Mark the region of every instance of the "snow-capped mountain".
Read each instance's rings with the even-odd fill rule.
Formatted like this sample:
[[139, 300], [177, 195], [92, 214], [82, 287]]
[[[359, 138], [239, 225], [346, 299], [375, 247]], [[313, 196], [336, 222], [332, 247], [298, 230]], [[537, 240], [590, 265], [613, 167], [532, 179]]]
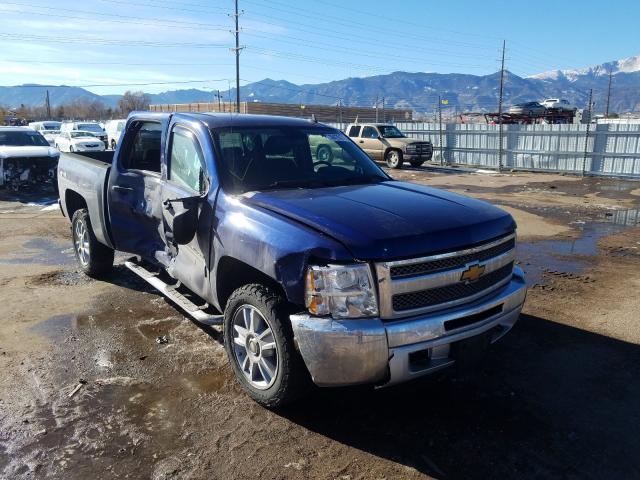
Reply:
[[527, 77], [528, 78], [542, 80], [556, 80], [564, 78], [570, 81], [576, 81], [583, 77], [589, 77], [608, 76], [610, 72], [614, 75], [622, 73], [633, 73], [640, 72], [640, 55], [639, 55], [597, 65], [579, 69], [557, 70], [549, 71]]

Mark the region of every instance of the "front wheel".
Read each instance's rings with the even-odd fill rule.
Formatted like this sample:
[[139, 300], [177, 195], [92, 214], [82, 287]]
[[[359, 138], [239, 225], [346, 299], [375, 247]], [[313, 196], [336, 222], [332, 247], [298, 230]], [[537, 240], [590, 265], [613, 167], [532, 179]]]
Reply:
[[402, 168], [402, 153], [398, 150], [389, 150], [385, 155], [385, 159], [386, 163], [389, 168], [398, 169]]
[[309, 377], [301, 357], [295, 349], [293, 342], [293, 335], [288, 316], [291, 310], [283, 296], [260, 284], [250, 284], [237, 289], [228, 300], [224, 314], [224, 332], [225, 348], [235, 376], [245, 391], [254, 401], [268, 408], [277, 408], [292, 402], [302, 395], [310, 383]]
[[71, 225], [75, 256], [82, 271], [90, 277], [98, 277], [112, 269], [114, 258], [114, 250], [100, 243], [96, 238], [93, 232], [87, 209], [79, 209], [73, 215]]
[[69, 152], [72, 153], [74, 152], [74, 149], [72, 145], [69, 145]]

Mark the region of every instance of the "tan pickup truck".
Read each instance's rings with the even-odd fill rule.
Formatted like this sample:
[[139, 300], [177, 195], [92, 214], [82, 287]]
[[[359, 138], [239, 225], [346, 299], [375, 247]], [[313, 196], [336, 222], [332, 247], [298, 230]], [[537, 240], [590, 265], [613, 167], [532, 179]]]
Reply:
[[433, 147], [430, 141], [419, 141], [406, 137], [395, 125], [376, 123], [349, 124], [345, 132], [357, 145], [375, 161], [385, 161], [388, 167], [397, 169], [402, 168], [404, 161], [408, 162], [414, 167], [420, 167], [426, 160], [431, 160], [433, 153]]

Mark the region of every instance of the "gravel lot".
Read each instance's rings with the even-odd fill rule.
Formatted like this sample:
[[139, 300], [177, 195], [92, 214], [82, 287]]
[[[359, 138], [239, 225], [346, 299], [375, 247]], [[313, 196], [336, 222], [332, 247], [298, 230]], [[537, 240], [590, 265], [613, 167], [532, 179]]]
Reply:
[[[67, 222], [46, 198], [0, 196], [0, 283], [3, 320], [0, 324], [0, 469], [1, 478], [101, 478], [277, 479], [510, 478], [640, 478], [640, 224], [640, 182], [526, 173], [476, 174], [407, 169], [391, 174], [397, 178], [441, 187], [494, 202], [512, 212], [519, 224], [519, 259], [531, 286], [524, 314], [514, 330], [493, 348], [477, 378], [462, 381], [445, 374], [395, 388], [373, 391], [367, 388], [316, 391], [302, 403], [274, 413], [252, 403], [236, 385], [217, 332], [198, 327], [121, 265], [104, 281], [89, 280], [75, 269]], [[169, 343], [157, 344], [156, 338], [165, 334]]]

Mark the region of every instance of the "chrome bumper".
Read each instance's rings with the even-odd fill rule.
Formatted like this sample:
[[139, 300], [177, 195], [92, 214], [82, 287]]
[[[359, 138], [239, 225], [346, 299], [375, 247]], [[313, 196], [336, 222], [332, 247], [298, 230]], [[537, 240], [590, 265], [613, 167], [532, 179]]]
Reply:
[[[526, 297], [526, 287], [522, 270], [516, 267], [511, 281], [506, 286], [486, 297], [469, 304], [439, 312], [400, 320], [383, 322], [380, 318], [344, 320], [314, 317], [307, 314], [298, 314], [290, 316], [296, 344], [315, 383], [320, 386], [336, 386], [372, 383], [385, 386], [403, 382], [429, 373], [454, 363], [450, 355], [450, 346], [455, 342], [491, 331], [490, 342], [494, 342], [508, 332], [518, 319]], [[445, 322], [469, 317], [481, 319], [467, 325], [446, 330]], [[499, 312], [485, 318], [483, 313], [494, 309]], [[411, 355], [420, 352], [420, 361], [413, 361]]]

